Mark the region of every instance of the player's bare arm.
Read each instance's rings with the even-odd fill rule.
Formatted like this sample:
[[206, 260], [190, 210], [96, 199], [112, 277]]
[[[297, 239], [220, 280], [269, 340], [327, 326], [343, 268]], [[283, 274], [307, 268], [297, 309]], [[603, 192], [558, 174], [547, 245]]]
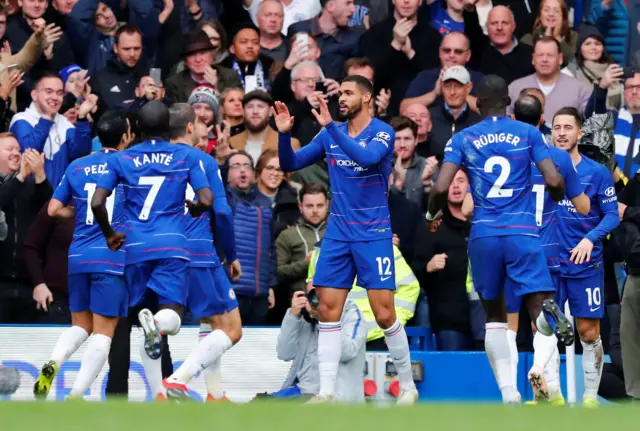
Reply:
[[584, 192], [579, 195], [571, 199], [571, 201], [578, 213], [582, 215], [587, 215], [590, 211], [591, 202], [587, 195]]
[[537, 163], [536, 166], [541, 173], [544, 179], [551, 198], [556, 202], [558, 202], [564, 198], [564, 191], [565, 191], [563, 178], [557, 170], [551, 158], [546, 158]]
[[459, 168], [457, 165], [446, 161], [442, 166], [437, 181], [430, 191], [427, 219], [429, 221], [433, 221], [438, 213], [443, 209], [447, 202], [448, 190]]
[[110, 223], [107, 209], [105, 205], [106, 199], [110, 196], [111, 192], [103, 188], [97, 187], [93, 196], [91, 203], [91, 208], [94, 214], [94, 219], [98, 222], [103, 234], [107, 240], [108, 246], [113, 252], [121, 248], [125, 241], [126, 235], [121, 232], [116, 232], [113, 228]]
[[68, 207], [62, 202], [54, 198], [52, 198], [49, 203], [47, 210], [47, 212], [50, 217], [61, 218], [73, 218], [75, 215], [75, 211], [73, 207]]

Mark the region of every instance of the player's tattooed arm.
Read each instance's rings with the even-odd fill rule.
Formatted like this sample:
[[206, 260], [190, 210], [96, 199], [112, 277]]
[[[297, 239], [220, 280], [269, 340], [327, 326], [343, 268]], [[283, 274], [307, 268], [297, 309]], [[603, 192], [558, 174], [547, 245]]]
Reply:
[[556, 202], [558, 202], [564, 198], [565, 187], [563, 178], [557, 170], [554, 163], [551, 158], [546, 158], [537, 163], [536, 166], [541, 173], [547, 186], [547, 189], [552, 199]]
[[116, 232], [112, 227], [109, 221], [109, 216], [105, 204], [107, 197], [112, 193], [108, 190], [100, 187], [97, 187], [91, 201], [91, 208], [94, 214], [94, 218], [99, 225], [103, 234], [107, 240], [108, 246], [112, 251], [118, 250], [124, 243], [126, 236], [124, 233]]

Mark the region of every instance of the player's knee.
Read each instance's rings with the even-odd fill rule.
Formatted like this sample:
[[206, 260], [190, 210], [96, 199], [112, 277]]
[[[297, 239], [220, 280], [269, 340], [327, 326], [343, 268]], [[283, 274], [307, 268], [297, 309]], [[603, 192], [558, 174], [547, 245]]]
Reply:
[[375, 316], [377, 324], [380, 328], [385, 329], [389, 328], [395, 323], [396, 317], [395, 310], [391, 307], [382, 307], [377, 310]]
[[587, 343], [593, 343], [597, 339], [600, 334], [598, 329], [596, 325], [582, 324], [584, 325], [578, 325], [578, 330], [579, 336], [581, 340]]
[[333, 303], [329, 301], [325, 302], [321, 302], [318, 307], [318, 311], [321, 319], [321, 321], [328, 322], [335, 322], [340, 321], [341, 316], [342, 312], [342, 308], [337, 306]]
[[232, 325], [227, 332], [227, 334], [231, 341], [233, 345], [237, 344], [241, 339], [243, 334], [242, 331], [242, 327], [240, 326]]

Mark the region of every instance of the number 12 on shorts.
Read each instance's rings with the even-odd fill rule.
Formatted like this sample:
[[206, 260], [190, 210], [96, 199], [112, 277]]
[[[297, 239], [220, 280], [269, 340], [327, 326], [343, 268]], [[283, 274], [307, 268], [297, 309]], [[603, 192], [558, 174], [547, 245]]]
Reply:
[[387, 278], [393, 275], [391, 269], [391, 259], [388, 257], [376, 257], [380, 277], [387, 277]]

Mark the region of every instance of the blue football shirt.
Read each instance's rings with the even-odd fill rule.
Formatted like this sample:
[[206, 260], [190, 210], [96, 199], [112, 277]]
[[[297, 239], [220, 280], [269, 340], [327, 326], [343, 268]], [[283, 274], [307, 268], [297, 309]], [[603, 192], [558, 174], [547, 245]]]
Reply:
[[550, 157], [547, 144], [539, 131], [532, 126], [506, 117], [490, 117], [454, 135], [445, 148], [444, 162], [467, 167], [474, 204], [470, 239], [489, 236], [527, 235], [538, 236], [538, 229], [535, 219], [535, 207], [530, 195], [531, 189], [531, 164]]
[[151, 140], [143, 142], [115, 155], [108, 160], [107, 171], [98, 181], [97, 186], [112, 191], [118, 183], [123, 185], [125, 192], [125, 219], [123, 231], [127, 236], [124, 246], [126, 250], [126, 264], [158, 259], [175, 258], [190, 260], [185, 232], [184, 213], [186, 188], [189, 183], [195, 191], [209, 187], [204, 168], [200, 163], [195, 149], [184, 145], [178, 145], [160, 140]]
[[[585, 193], [591, 202], [590, 212], [585, 216], [577, 212], [569, 200], [560, 201], [559, 210], [560, 230], [559, 228], [561, 274], [566, 277], [573, 278], [580, 278], [595, 275], [603, 268], [602, 245], [601, 240], [619, 224], [618, 203], [612, 176], [610, 172], [602, 165], [590, 159], [583, 155], [581, 160], [576, 167], [580, 180], [585, 189]], [[585, 262], [579, 265], [570, 261], [571, 250], [585, 237], [592, 241], [594, 245], [589, 262]]]
[[[560, 263], [559, 234], [560, 224], [558, 212], [559, 204], [553, 200], [545, 190], [544, 178], [535, 165], [532, 165], [533, 198], [535, 203], [536, 224], [538, 225], [542, 244], [550, 271], [555, 272], [560, 272]], [[570, 156], [567, 152], [554, 147], [548, 147], [551, 157], [557, 169], [564, 179], [565, 187], [565, 198], [572, 199], [584, 192], [584, 187], [581, 182]]]
[[[68, 166], [60, 183], [53, 194], [53, 198], [67, 205], [73, 200], [75, 215], [75, 228], [72, 242], [69, 249], [68, 274], [87, 273], [105, 273], [123, 275], [125, 256], [125, 250], [119, 250], [114, 252], [109, 249], [101, 230], [94, 218], [90, 203], [100, 178], [107, 172], [107, 161], [116, 155], [116, 150], [108, 149], [103, 149], [97, 152], [74, 161]], [[115, 192], [105, 201], [110, 221], [115, 229], [120, 229], [124, 219], [124, 192], [122, 187], [117, 187]]]
[[[185, 208], [186, 226], [186, 234], [188, 241], [188, 248], [190, 256], [190, 267], [215, 267], [221, 265], [220, 260], [215, 248], [214, 241], [214, 235], [211, 230], [211, 219], [213, 215], [213, 209], [204, 213], [198, 217], [192, 217], [189, 213], [187, 208]], [[226, 194], [217, 162], [214, 158], [198, 150], [197, 156], [203, 165], [211, 188], [215, 199], [226, 199]], [[197, 201], [197, 197], [192, 187], [187, 185], [186, 199]]]
[[[332, 188], [332, 197], [327, 229], [325, 237], [341, 241], [367, 241], [392, 238], [388, 201], [388, 182], [392, 169], [395, 134], [391, 126], [374, 118], [357, 137], [348, 136], [348, 123], [337, 124], [331, 123], [318, 134], [308, 145], [293, 153], [289, 142], [282, 141], [284, 135], [280, 135], [279, 148], [280, 162], [284, 170], [297, 170], [327, 157], [329, 178]], [[362, 166], [353, 159], [369, 161], [368, 166]], [[349, 153], [355, 156], [350, 158]]]

